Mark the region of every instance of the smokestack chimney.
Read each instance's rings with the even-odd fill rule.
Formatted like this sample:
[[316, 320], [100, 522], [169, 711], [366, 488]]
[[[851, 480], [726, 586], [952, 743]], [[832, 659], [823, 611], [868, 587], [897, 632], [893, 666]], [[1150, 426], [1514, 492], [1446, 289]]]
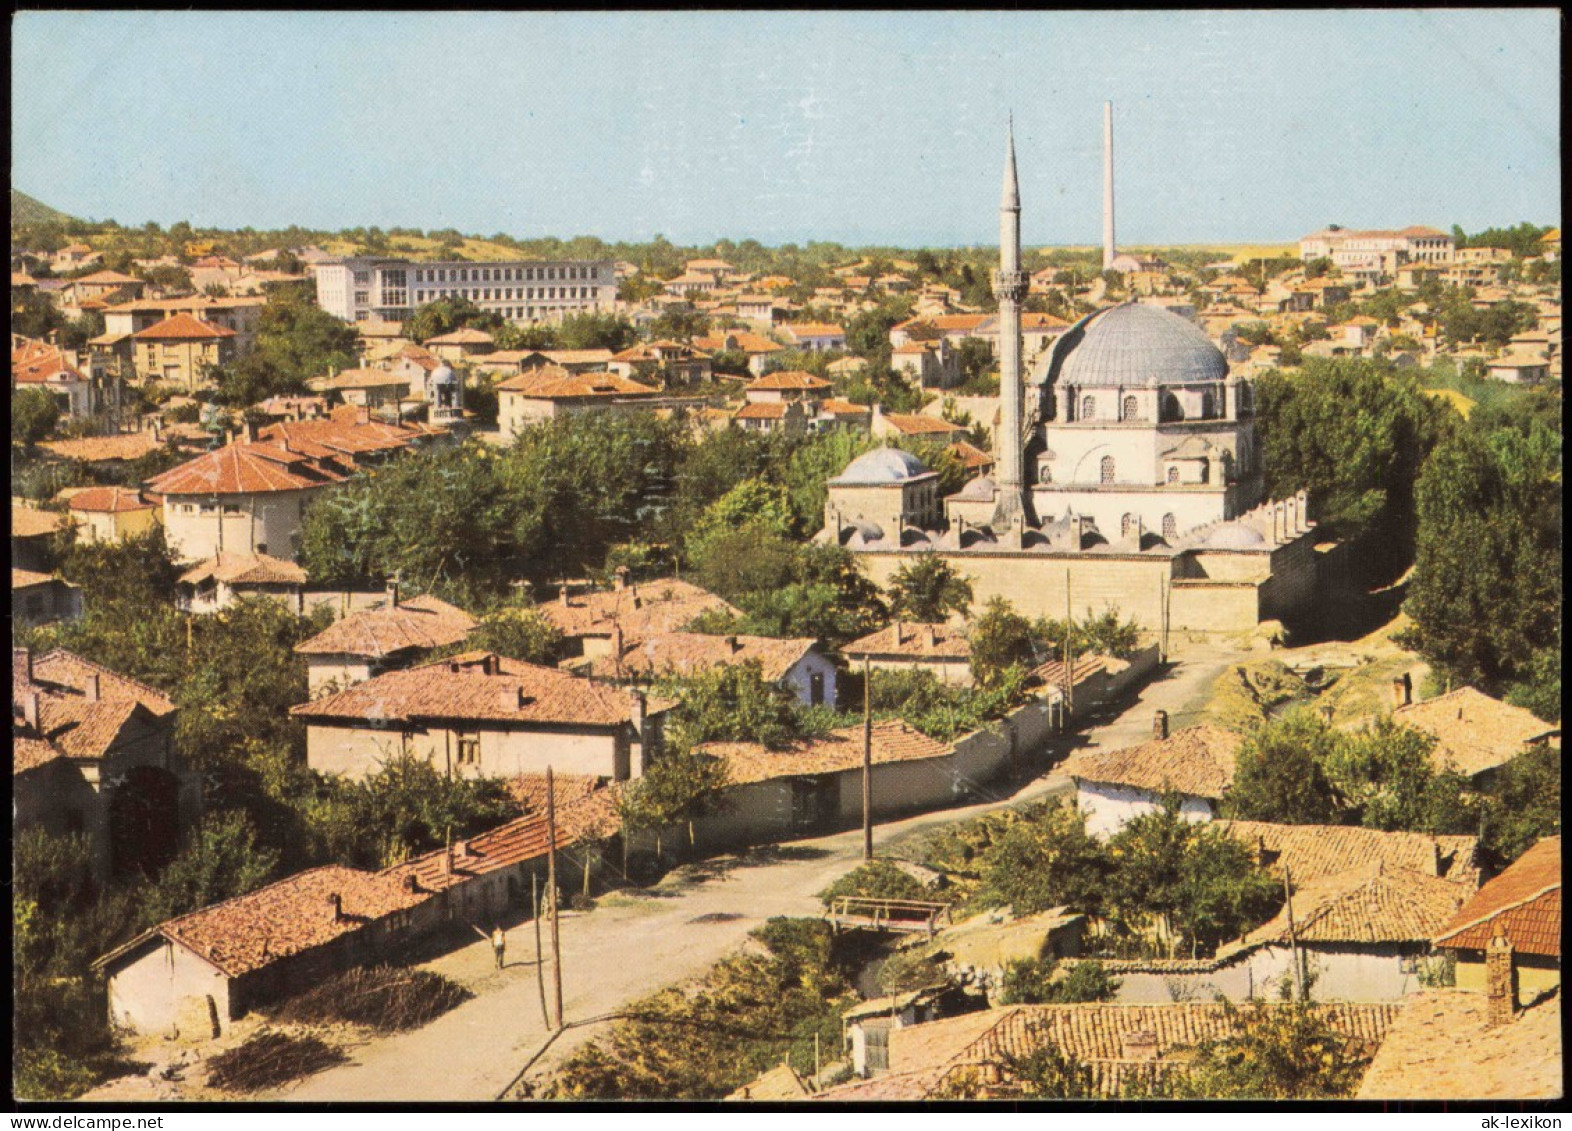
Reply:
[[566, 582], [559, 588], [559, 601], [561, 606], [565, 608], [570, 606], [569, 593], [569, 587]]
[[904, 626], [902, 622], [896, 621], [894, 625], [894, 642], [897, 647], [901, 646], [904, 642]]
[[386, 579], [386, 604], [391, 609], [397, 609], [400, 604], [400, 583], [398, 575], [394, 574]]
[[922, 633], [922, 642], [925, 648], [932, 650], [937, 647], [936, 632], [934, 625], [929, 624], [923, 626]]
[[1516, 1011], [1517, 1002], [1513, 947], [1509, 938], [1501, 935], [1491, 939], [1487, 947], [1485, 958], [1485, 972], [1487, 1003], [1487, 1027], [1494, 1028], [1510, 1023]]
[[29, 691], [24, 695], [22, 703], [24, 722], [29, 729], [37, 731], [39, 726], [40, 697], [38, 691]]
[[87, 678], [84, 688], [84, 694], [87, 701], [97, 703], [101, 698], [101, 688], [100, 677], [98, 673], [90, 673]]
[[1104, 155], [1103, 234], [1103, 270], [1110, 270], [1116, 254], [1114, 216], [1114, 168], [1112, 101], [1105, 101], [1104, 112], [1104, 131], [1105, 151]]
[[627, 590], [630, 571], [628, 567], [624, 565], [619, 565], [614, 572], [615, 579], [614, 584], [615, 590], [620, 591]]
[[335, 892], [328, 895], [327, 902], [330, 908], [331, 922], [336, 923], [343, 921], [342, 898], [340, 894]]
[[1412, 683], [1411, 676], [1406, 673], [1392, 681], [1392, 687], [1394, 703], [1394, 707], [1399, 708], [1411, 705], [1412, 697]]
[[1153, 737], [1158, 740], [1166, 740], [1169, 736], [1169, 716], [1165, 710], [1158, 710], [1154, 712], [1153, 729]]

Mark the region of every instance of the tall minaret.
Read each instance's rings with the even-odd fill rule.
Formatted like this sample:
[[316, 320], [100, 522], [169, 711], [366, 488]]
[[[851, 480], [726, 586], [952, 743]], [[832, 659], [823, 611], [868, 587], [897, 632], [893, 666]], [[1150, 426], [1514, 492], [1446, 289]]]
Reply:
[[1013, 137], [1013, 118], [1009, 130], [1000, 209], [1000, 265], [993, 278], [993, 290], [998, 302], [1001, 413], [995, 440], [997, 502], [991, 524], [997, 532], [1005, 532], [1017, 518], [1030, 522], [1030, 508], [1026, 497], [1023, 464], [1021, 332], [1020, 305], [1028, 289], [1027, 277], [1020, 267], [1020, 204]]
[[1116, 253], [1114, 219], [1114, 171], [1112, 101], [1105, 101], [1104, 112], [1104, 123], [1105, 147], [1104, 164], [1103, 271], [1111, 269]]

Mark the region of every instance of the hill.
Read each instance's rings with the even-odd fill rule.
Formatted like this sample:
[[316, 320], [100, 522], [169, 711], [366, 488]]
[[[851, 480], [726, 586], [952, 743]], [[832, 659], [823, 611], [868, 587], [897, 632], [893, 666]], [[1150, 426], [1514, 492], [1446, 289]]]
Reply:
[[64, 223], [73, 222], [76, 218], [49, 206], [13, 188], [10, 195], [11, 213], [11, 223], [13, 227], [22, 224], [50, 223]]

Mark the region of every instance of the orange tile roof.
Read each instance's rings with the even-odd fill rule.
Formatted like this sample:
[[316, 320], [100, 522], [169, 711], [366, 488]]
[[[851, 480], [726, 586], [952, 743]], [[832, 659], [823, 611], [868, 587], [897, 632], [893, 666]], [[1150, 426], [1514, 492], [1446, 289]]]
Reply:
[[391, 452], [407, 448], [420, 440], [439, 434], [441, 430], [423, 426], [359, 419], [360, 406], [340, 406], [329, 418], [297, 421], [283, 421], [264, 427], [259, 434], [260, 439], [311, 458], [353, 462], [357, 456]]
[[44, 573], [12, 567], [11, 572], [11, 586], [14, 591], [19, 589], [52, 582], [56, 580], [52, 575]]
[[882, 418], [898, 431], [907, 435], [952, 435], [965, 432], [966, 428], [944, 420], [918, 414], [884, 413]]
[[48, 536], [70, 524], [68, 517], [63, 514], [30, 506], [19, 505], [13, 502], [11, 506], [11, 538], [28, 538]]
[[829, 398], [820, 403], [819, 410], [821, 415], [832, 416], [842, 415], [855, 416], [871, 414], [871, 406], [856, 404], [847, 400], [836, 398]]
[[103, 513], [120, 513], [152, 509], [159, 505], [143, 498], [138, 490], [114, 486], [89, 488], [73, 495], [68, 503], [71, 511]]
[[912, 327], [930, 327], [942, 333], [973, 331], [994, 316], [983, 314], [955, 314], [953, 315], [935, 315], [916, 317], [896, 326], [895, 330], [908, 330]]
[[[36, 733], [29, 728], [20, 735], [52, 747], [60, 756], [93, 761], [105, 757], [133, 717], [140, 716], [146, 723], [157, 724], [175, 711], [174, 705], [161, 693], [61, 649], [34, 659], [29, 673], [27, 649], [13, 649], [13, 713], [15, 730], [27, 697], [38, 696], [38, 724]], [[29, 759], [43, 757], [43, 750], [30, 746]], [[96, 698], [90, 698], [94, 677], [98, 685]]]
[[[1129, 665], [1110, 656], [1088, 653], [1074, 658], [1071, 665], [1071, 673], [1075, 686], [1079, 687], [1089, 678], [1101, 672], [1113, 672], [1122, 670]], [[1031, 671], [1030, 680], [1044, 686], [1062, 688], [1065, 683], [1065, 665], [1062, 659], [1048, 660]]]
[[85, 377], [73, 366], [67, 363], [63, 353], [57, 349], [34, 341], [30, 341], [20, 349], [13, 351], [11, 357], [13, 382], [20, 384], [42, 384], [59, 377], [69, 380], [86, 381]]
[[830, 382], [809, 372], [797, 370], [785, 370], [765, 375], [750, 382], [746, 388], [750, 391], [812, 391], [825, 390], [833, 387]]
[[[172, 700], [154, 688], [63, 649], [57, 649], [33, 659], [33, 677], [35, 681], [78, 691], [87, 687], [90, 677], [96, 675], [99, 679], [101, 699], [130, 699], [145, 707], [153, 714], [160, 717], [172, 713], [176, 708]], [[13, 650], [14, 681], [18, 650]]]
[[936, 660], [969, 661], [971, 655], [967, 628], [942, 623], [928, 624], [896, 622], [848, 644], [841, 650], [849, 657], [878, 657], [895, 656]]
[[[696, 750], [726, 762], [732, 784], [742, 784], [782, 777], [840, 772], [862, 766], [863, 755], [863, 728], [857, 726], [833, 730], [827, 737], [799, 741], [783, 751], [771, 751], [758, 743], [722, 742], [701, 744]], [[936, 758], [952, 753], [954, 747], [928, 737], [901, 720], [888, 720], [874, 724], [872, 735], [872, 763], [877, 764]]]
[[181, 574], [177, 581], [189, 584], [198, 584], [211, 578], [232, 585], [304, 585], [308, 578], [306, 570], [297, 564], [263, 554], [240, 554], [221, 550], [216, 556], [202, 561]]
[[134, 460], [158, 450], [163, 446], [152, 430], [107, 436], [42, 442], [38, 447], [60, 458], [92, 462], [116, 460]]
[[120, 285], [141, 283], [143, 280], [111, 270], [106, 269], [72, 280], [76, 283], [105, 284]]
[[488, 333], [471, 327], [462, 327], [448, 333], [427, 340], [426, 345], [471, 344], [485, 344], [494, 342], [494, 337]]
[[1378, 863], [1389, 869], [1406, 869], [1439, 876], [1469, 892], [1478, 888], [1481, 878], [1477, 857], [1477, 837], [1456, 835], [1437, 836], [1401, 831], [1387, 832], [1355, 826], [1295, 825], [1233, 820], [1215, 822], [1217, 827], [1262, 855], [1265, 866], [1279, 873], [1287, 868], [1296, 883], [1306, 883], [1362, 865]]
[[1398, 708], [1393, 713], [1393, 721], [1424, 731], [1436, 738], [1436, 746], [1432, 758], [1438, 767], [1449, 764], [1469, 776], [1500, 766], [1522, 753], [1525, 745], [1559, 734], [1559, 727], [1544, 722], [1528, 711], [1499, 701], [1466, 685], [1440, 697]]
[[994, 465], [995, 457], [990, 453], [982, 450], [966, 441], [957, 441], [947, 446], [945, 450], [955, 456], [967, 470], [982, 470]]
[[781, 327], [782, 331], [796, 338], [813, 337], [844, 337], [845, 333], [844, 328], [838, 325], [819, 323], [802, 323], [800, 324], [788, 324]]
[[1163, 740], [1155, 740], [1124, 749], [1071, 755], [1063, 771], [1080, 780], [1129, 786], [1155, 792], [1173, 789], [1188, 795], [1220, 800], [1231, 784], [1241, 738], [1237, 733], [1209, 724], [1182, 729]]
[[1518, 952], [1559, 957], [1561, 929], [1561, 838], [1557, 836], [1543, 838], [1497, 877], [1480, 888], [1441, 929], [1435, 941], [1438, 946], [1483, 951], [1493, 936], [1505, 935]]
[[355, 368], [341, 371], [331, 377], [314, 379], [310, 386], [320, 391], [380, 388], [399, 386], [408, 387], [411, 379], [382, 369], [368, 368]]
[[1484, 994], [1456, 989], [1425, 990], [1408, 997], [1366, 1072], [1355, 1098], [1362, 1100], [1499, 1100], [1561, 1098], [1564, 1087], [1560, 992], [1518, 1014], [1509, 1024], [1493, 1027], [1488, 1020], [1488, 1001]]
[[668, 675], [690, 675], [724, 665], [759, 663], [763, 679], [777, 682], [816, 647], [814, 639], [785, 639], [743, 635], [723, 636], [686, 632], [653, 635], [626, 649], [619, 658], [604, 656], [595, 658], [589, 667], [592, 676], [609, 679]]
[[22, 734], [13, 733], [13, 777], [18, 776], [65, 758], [64, 752], [47, 740]]
[[735, 348], [745, 353], [756, 354], [778, 352], [787, 348], [782, 345], [758, 334], [741, 331], [727, 331], [705, 337], [695, 337], [692, 344], [699, 349], [711, 352], [724, 352], [728, 339], [736, 341]]
[[204, 454], [155, 477], [146, 484], [148, 489], [165, 496], [231, 494], [251, 494], [319, 488], [346, 479], [348, 472], [333, 463], [290, 452], [272, 441], [234, 443]]
[[659, 390], [608, 371], [574, 374], [555, 366], [527, 370], [496, 385], [496, 391], [512, 393], [530, 399], [552, 400], [585, 398], [648, 397], [659, 395]]
[[350, 655], [376, 658], [411, 649], [430, 649], [460, 642], [480, 623], [463, 610], [429, 594], [400, 602], [396, 607], [385, 606], [349, 615], [339, 620], [322, 632], [295, 646], [294, 651], [302, 655]]
[[749, 1083], [729, 1094], [725, 1099], [729, 1101], [771, 1101], [800, 1100], [810, 1098], [811, 1093], [803, 1079], [789, 1064], [782, 1064], [766, 1071]]
[[[481, 653], [472, 653], [404, 670], [389, 672], [312, 702], [291, 707], [291, 714], [310, 723], [428, 719], [469, 720], [518, 725], [553, 724], [602, 728], [628, 725], [633, 708], [629, 693], [554, 669]], [[646, 707], [651, 714], [671, 708], [672, 703], [651, 698]], [[494, 674], [487, 674], [486, 665], [493, 665]]]
[[1363, 944], [1426, 942], [1454, 915], [1469, 893], [1462, 885], [1414, 870], [1386, 867], [1379, 861], [1294, 884], [1292, 932], [1286, 906], [1276, 917], [1247, 934], [1244, 945], [1289, 944], [1293, 933], [1302, 943]]
[[233, 330], [200, 320], [189, 314], [182, 312], [171, 316], [145, 329], [131, 334], [132, 338], [139, 340], [208, 340], [232, 338], [237, 335]]
[[733, 415], [734, 419], [744, 420], [753, 419], [785, 419], [789, 406], [784, 402], [749, 402], [740, 407]]
[[622, 629], [625, 647], [630, 647], [653, 635], [684, 630], [690, 622], [703, 613], [741, 615], [740, 611], [719, 597], [689, 582], [671, 577], [632, 585], [624, 589], [600, 590], [570, 596], [566, 604], [559, 600], [538, 603], [535, 609], [567, 637], [611, 635], [615, 625]]

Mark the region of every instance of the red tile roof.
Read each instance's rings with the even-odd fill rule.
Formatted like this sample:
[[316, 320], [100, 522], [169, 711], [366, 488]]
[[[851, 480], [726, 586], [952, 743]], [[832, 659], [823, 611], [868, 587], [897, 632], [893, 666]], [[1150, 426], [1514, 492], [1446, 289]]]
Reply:
[[[30, 674], [27, 649], [13, 649], [13, 735], [45, 744], [66, 758], [93, 760], [105, 757], [133, 718], [139, 715], [146, 723], [156, 725], [174, 712], [174, 705], [159, 692], [61, 649], [33, 660]], [[30, 697], [37, 696], [37, 728], [25, 727], [19, 736], [14, 733], [25, 713], [24, 706]], [[29, 769], [40, 763], [45, 751], [35, 745], [28, 748]], [[96, 676], [96, 698], [91, 689]]]
[[[291, 714], [312, 723], [409, 720], [422, 719], [469, 720], [516, 725], [546, 724], [606, 728], [628, 725], [633, 709], [629, 693], [554, 669], [524, 663], [492, 654], [472, 653], [406, 670], [390, 672], [312, 702], [292, 707]], [[673, 703], [651, 698], [646, 706], [650, 714], [669, 709]]]
[[995, 465], [995, 458], [992, 454], [984, 451], [965, 441], [957, 441], [947, 446], [945, 450], [954, 456], [968, 470], [982, 471]]
[[1238, 820], [1217, 821], [1214, 825], [1261, 855], [1264, 865], [1280, 874], [1286, 869], [1297, 883], [1305, 883], [1359, 866], [1379, 863], [1390, 869], [1406, 869], [1437, 875], [1471, 893], [1479, 887], [1481, 877], [1477, 857], [1477, 837], [1456, 835], [1435, 836], [1399, 831], [1387, 832], [1355, 826], [1294, 825]]
[[788, 410], [788, 404], [781, 402], [750, 402], [740, 407], [733, 415], [734, 419], [744, 420], [755, 419], [784, 419]]
[[69, 501], [70, 511], [102, 513], [120, 513], [152, 509], [158, 505], [143, 498], [138, 490], [113, 486], [89, 488], [72, 495]]
[[573, 374], [555, 365], [528, 370], [495, 385], [496, 391], [510, 393], [530, 399], [550, 400], [588, 398], [606, 399], [620, 397], [651, 397], [660, 394], [657, 389], [607, 371]]
[[1475, 950], [1484, 950], [1493, 936], [1505, 935], [1518, 952], [1559, 957], [1561, 936], [1561, 838], [1557, 836], [1543, 838], [1501, 874], [1480, 888], [1442, 929], [1435, 940], [1437, 946]]
[[751, 391], [818, 391], [832, 388], [832, 384], [826, 380], [806, 371], [794, 370], [785, 370], [765, 375], [756, 379], [748, 384], [747, 389]]
[[845, 337], [845, 332], [843, 327], [834, 324], [812, 323], [802, 323], [800, 324], [788, 324], [781, 327], [782, 332], [786, 333], [791, 337], [799, 339], [813, 337]]
[[297, 453], [290, 452], [274, 442], [241, 442], [211, 451], [155, 477], [146, 484], [148, 489], [165, 496], [232, 494], [252, 494], [320, 488], [347, 478], [347, 469]]
[[462, 327], [448, 333], [427, 340], [426, 345], [471, 344], [489, 344], [495, 341], [494, 337], [488, 333], [471, 327]]
[[819, 409], [821, 415], [832, 416], [859, 416], [871, 414], [871, 407], [836, 398], [830, 398], [821, 402]]
[[1539, 719], [1529, 711], [1501, 702], [1467, 685], [1438, 697], [1399, 708], [1393, 712], [1393, 721], [1424, 731], [1437, 739], [1432, 758], [1438, 767], [1450, 765], [1469, 777], [1504, 764], [1523, 752], [1525, 745], [1559, 734], [1559, 727]]
[[967, 662], [971, 655], [967, 628], [944, 624], [920, 624], [896, 622], [848, 644], [841, 650], [849, 657], [870, 656], [874, 657], [897, 656], [910, 658]]
[[352, 460], [356, 457], [396, 451], [407, 448], [442, 431], [421, 425], [410, 425], [358, 419], [359, 406], [340, 406], [330, 418], [296, 421], [284, 421], [264, 427], [259, 434], [260, 439], [316, 459]]
[[11, 357], [13, 381], [19, 384], [41, 384], [60, 378], [70, 381], [86, 381], [84, 375], [66, 361], [64, 355], [57, 349], [35, 341], [30, 341], [20, 349], [13, 351]]
[[941, 419], [918, 414], [884, 413], [882, 418], [898, 431], [907, 435], [939, 435], [952, 436], [967, 430], [963, 427]]
[[136, 340], [210, 340], [232, 338], [236, 336], [235, 330], [200, 320], [182, 311], [131, 335]]
[[565, 603], [561, 600], [538, 603], [536, 610], [567, 637], [593, 636], [610, 637], [615, 627], [621, 627], [625, 647], [631, 647], [653, 635], [684, 630], [696, 617], [707, 612], [740, 615], [740, 611], [719, 597], [689, 582], [672, 577], [631, 585], [623, 589], [599, 590], [570, 596]]
[[297, 564], [263, 554], [243, 554], [221, 551], [216, 556], [203, 560], [185, 571], [177, 580], [182, 583], [197, 584], [212, 579], [232, 585], [305, 585], [308, 579], [307, 571]]
[[1136, 746], [1107, 752], [1089, 752], [1072, 755], [1063, 770], [1078, 780], [1129, 786], [1155, 792], [1173, 789], [1183, 794], [1219, 800], [1232, 783], [1240, 735], [1210, 724], [1183, 729], [1166, 739], [1150, 741]]
[[407, 389], [411, 378], [381, 369], [369, 368], [355, 368], [342, 371], [330, 377], [312, 380], [311, 386], [322, 392], [379, 388], [403, 387]]
[[41, 442], [40, 448], [60, 458], [93, 462], [115, 460], [134, 460], [162, 448], [161, 442], [151, 430], [107, 436]]
[[1275, 918], [1250, 932], [1244, 940], [1246, 946], [1290, 943], [1294, 935], [1301, 943], [1362, 944], [1426, 942], [1454, 915], [1469, 893], [1462, 885], [1414, 870], [1385, 867], [1380, 861], [1294, 884], [1292, 929], [1286, 906]]
[[321, 633], [295, 646], [294, 651], [302, 655], [350, 655], [376, 658], [412, 649], [430, 649], [460, 642], [480, 623], [465, 611], [429, 594], [401, 602], [396, 606], [386, 606], [349, 615], [337, 621]]
[[[860, 767], [863, 760], [863, 727], [857, 726], [834, 730], [827, 737], [799, 741], [782, 751], [772, 751], [757, 743], [721, 742], [702, 744], [695, 750], [726, 762], [732, 784], [742, 784], [775, 778], [838, 772]], [[954, 747], [924, 735], [903, 721], [889, 720], [873, 725], [871, 761], [876, 764], [936, 758], [952, 753]]]
[[11, 538], [28, 538], [48, 536], [70, 524], [67, 516], [58, 512], [46, 511], [36, 507], [19, 505], [13, 502], [11, 506]]
[[607, 679], [667, 675], [690, 675], [724, 665], [759, 663], [763, 679], [772, 682], [779, 681], [817, 646], [814, 639], [783, 639], [745, 635], [723, 636], [683, 632], [651, 636], [626, 649], [619, 658], [604, 656], [595, 658], [590, 665], [590, 675]]

